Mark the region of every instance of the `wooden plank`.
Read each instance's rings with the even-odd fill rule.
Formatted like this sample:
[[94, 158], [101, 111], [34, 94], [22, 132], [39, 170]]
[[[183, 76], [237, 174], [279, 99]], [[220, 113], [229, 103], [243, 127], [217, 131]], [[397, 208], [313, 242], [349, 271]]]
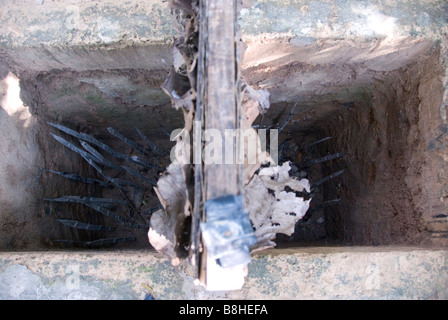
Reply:
[[[199, 48], [197, 89], [198, 95], [196, 107], [196, 120], [202, 120], [204, 130], [215, 129], [224, 138], [226, 129], [236, 129], [240, 127], [239, 106], [239, 64], [236, 56], [237, 52], [235, 33], [237, 29], [236, 22], [236, 0], [200, 0], [199, 14]], [[213, 164], [205, 163], [195, 166], [195, 195], [194, 213], [192, 223], [192, 246], [193, 250], [192, 257], [197, 264], [199, 281], [211, 290], [231, 290], [240, 288], [244, 282], [244, 266], [238, 266], [230, 270], [221, 268], [213, 261], [207, 257], [207, 250], [202, 243], [202, 253], [198, 253], [199, 244], [196, 236], [199, 221], [206, 221], [203, 205], [207, 200], [226, 195], [240, 193], [240, 172], [241, 166], [234, 163], [225, 163], [224, 155], [226, 150], [222, 149], [221, 163]], [[233, 145], [233, 154], [236, 158], [236, 145]], [[199, 185], [201, 189], [200, 198], [198, 197]], [[226, 144], [221, 140], [222, 148]]]
[[[238, 128], [237, 119], [238, 114], [236, 97], [237, 91], [236, 79], [235, 34], [236, 14], [235, 1], [223, 0], [209, 0], [206, 7], [207, 15], [206, 71], [207, 75], [207, 103], [204, 109], [205, 115], [205, 129], [215, 129], [219, 131], [224, 139], [225, 129], [234, 129]], [[235, 163], [231, 164], [222, 163], [220, 164], [204, 164], [205, 200], [229, 194], [236, 194], [238, 190], [238, 167]], [[222, 155], [226, 154], [223, 149]], [[224, 149], [224, 140], [222, 144]]]

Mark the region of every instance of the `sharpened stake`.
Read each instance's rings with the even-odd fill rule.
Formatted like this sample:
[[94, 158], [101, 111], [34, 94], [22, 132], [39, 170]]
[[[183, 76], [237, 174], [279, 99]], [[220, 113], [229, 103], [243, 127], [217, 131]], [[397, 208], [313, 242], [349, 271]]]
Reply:
[[144, 167], [148, 169], [155, 169], [160, 170], [162, 169], [158, 166], [147, 162], [139, 157], [135, 155], [129, 157], [129, 160]]
[[336, 204], [340, 202], [342, 200], [340, 199], [332, 199], [334, 200], [329, 200], [324, 202], [322, 205], [324, 207]]
[[83, 158], [100, 174], [105, 178], [108, 180], [106, 181], [113, 183], [117, 188], [121, 189], [121, 187], [103, 172], [95, 162], [95, 158], [90, 154], [74, 145], [61, 137], [51, 133], [52, 136], [59, 142], [73, 151], [77, 153]]
[[345, 170], [344, 169], [339, 171], [338, 171], [320, 180], [314, 184], [311, 188], [311, 190], [313, 190], [320, 185], [325, 182], [342, 174]]
[[117, 152], [105, 144], [97, 140], [97, 139], [90, 135], [83, 133], [79, 133], [73, 130], [68, 128], [61, 125], [55, 124], [48, 122], [50, 125], [72, 136], [85, 141], [93, 144], [117, 158], [122, 159], [126, 159], [129, 157], [128, 156]]
[[271, 125], [265, 125], [259, 124], [257, 125], [252, 125], [252, 128], [257, 129], [270, 129], [274, 127], [275, 126], [276, 126], [275, 124]]
[[115, 214], [108, 210], [100, 206], [93, 204], [85, 204], [89, 207], [101, 213], [106, 216], [114, 219], [120, 223], [124, 226], [132, 228], [141, 229], [147, 229], [150, 227], [149, 226], [145, 224], [145, 225], [133, 223], [127, 220], [120, 216]]
[[121, 168], [110, 161], [106, 159], [96, 150], [86, 142], [81, 140], [79, 140], [79, 141], [83, 148], [91, 154], [93, 155], [96, 160], [95, 162], [99, 163], [108, 167], [115, 169], [119, 171], [122, 171], [122, 168]]
[[320, 158], [311, 160], [309, 161], [305, 161], [304, 165], [306, 166], [310, 166], [316, 164], [317, 164], [335, 159], [336, 159], [344, 155], [344, 154], [342, 151], [341, 153], [337, 153], [328, 155]]
[[114, 227], [110, 227], [99, 225], [95, 225], [74, 220], [60, 219], [56, 220], [63, 224], [73, 228], [86, 230], [93, 231], [113, 231], [118, 227], [112, 226]]
[[88, 247], [98, 247], [106, 245], [116, 244], [120, 242], [136, 241], [136, 237], [124, 237], [120, 238], [111, 238], [101, 239], [90, 241], [75, 241], [71, 240], [59, 239], [52, 240], [52, 242], [60, 243], [64, 243], [64, 244], [77, 246]]
[[138, 172], [132, 169], [125, 166], [122, 166], [122, 168], [126, 170], [128, 172], [136, 177], [141, 179], [153, 185], [153, 186], [157, 186], [157, 183], [155, 181], [144, 176]]
[[53, 199], [47, 198], [43, 199], [47, 201], [57, 202], [72, 203], [91, 204], [95, 204], [100, 205], [106, 207], [117, 205], [123, 205], [127, 204], [127, 202], [122, 200], [109, 198], [96, 198], [92, 197], [72, 196], [62, 196], [64, 197], [55, 198]]
[[52, 173], [57, 174], [65, 178], [75, 181], [91, 184], [95, 184], [104, 187], [110, 188], [112, 186], [111, 185], [100, 180], [95, 179], [81, 176], [76, 174], [72, 173], [63, 172], [50, 169], [44, 169], [47, 171]]
[[157, 153], [162, 156], [167, 156], [168, 154], [164, 151], [160, 149], [147, 138], [138, 128], [135, 128], [138, 133], [148, 146]]
[[283, 124], [278, 130], [276, 134], [274, 139], [276, 139], [281, 132], [290, 120], [292, 116], [294, 111], [297, 104], [298, 103], [295, 103], [292, 108], [287, 118]]
[[166, 136], [171, 137], [171, 134], [163, 127], [159, 124], [159, 126], [162, 131]]
[[324, 138], [323, 138], [312, 143], [302, 148], [304, 150], [306, 150], [322, 142], [326, 141], [330, 139], [332, 139], [332, 137], [326, 137]]
[[116, 180], [111, 178], [102, 171], [96, 163], [92, 160], [92, 156], [88, 153], [85, 151], [80, 149], [64, 139], [56, 135], [51, 133], [52, 136], [58, 141], [70, 149], [81, 155], [91, 166], [109, 182], [111, 182], [121, 193], [125, 198], [127, 200], [128, 204], [131, 208], [136, 209], [133, 203], [126, 194], [123, 190], [122, 186], [118, 184]]
[[144, 155], [148, 155], [147, 154], [143, 149], [143, 148], [133, 141], [127, 138], [112, 127], [108, 127], [107, 129], [111, 134], [119, 139], [126, 144], [130, 146]]
[[298, 103], [295, 103], [290, 112], [284, 124], [279, 128], [278, 133], [280, 133], [288, 123], [290, 120], [292, 116], [294, 111], [297, 104]]

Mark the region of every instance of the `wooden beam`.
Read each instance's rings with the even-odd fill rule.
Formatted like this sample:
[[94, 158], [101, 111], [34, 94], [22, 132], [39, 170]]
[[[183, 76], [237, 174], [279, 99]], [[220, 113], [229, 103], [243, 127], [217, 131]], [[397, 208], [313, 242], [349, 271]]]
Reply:
[[[206, 49], [207, 55], [206, 62], [207, 86], [206, 91], [207, 103], [204, 107], [205, 117], [205, 129], [214, 129], [219, 131], [224, 139], [225, 129], [238, 129], [238, 123], [237, 86], [235, 28], [236, 20], [236, 2], [227, 0], [208, 0], [206, 8], [207, 16], [207, 36]], [[222, 158], [223, 164], [204, 164], [205, 200], [225, 195], [238, 193], [238, 167], [235, 163], [227, 165]], [[222, 156], [226, 153], [223, 149]], [[224, 140], [222, 145], [224, 149]]]
[[[199, 48], [197, 89], [198, 95], [196, 107], [196, 120], [202, 120], [204, 130], [216, 129], [224, 140], [226, 129], [240, 129], [239, 76], [240, 76], [236, 35], [237, 4], [235, 0], [200, 0], [199, 31]], [[225, 163], [224, 154], [230, 150], [224, 150], [225, 144], [221, 139], [222, 146], [221, 163], [212, 164], [204, 163], [195, 166], [195, 207], [192, 228], [192, 235], [198, 230], [199, 214], [201, 221], [206, 221], [203, 205], [207, 200], [231, 194], [236, 195], [241, 193], [241, 165], [237, 165], [235, 160], [231, 163]], [[210, 290], [231, 290], [240, 288], [244, 282], [244, 266], [228, 269], [224, 269], [218, 266], [216, 262], [207, 258], [206, 248], [202, 244], [202, 253], [193, 255], [198, 264], [198, 279]], [[199, 248], [198, 240], [192, 239], [193, 248]], [[199, 183], [201, 192], [200, 209], [198, 199]], [[234, 160], [236, 157], [236, 143], [233, 147]]]

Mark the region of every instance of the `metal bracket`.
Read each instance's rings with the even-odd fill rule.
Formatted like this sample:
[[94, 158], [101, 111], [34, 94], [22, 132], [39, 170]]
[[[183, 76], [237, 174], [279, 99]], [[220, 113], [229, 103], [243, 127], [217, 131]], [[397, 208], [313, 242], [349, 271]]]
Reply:
[[248, 264], [251, 260], [249, 247], [256, 244], [257, 240], [254, 234], [252, 225], [247, 212], [243, 207], [242, 196], [228, 195], [206, 201], [205, 207], [207, 222], [202, 222], [200, 226], [204, 242], [207, 250], [207, 254], [217, 262], [217, 264], [224, 268], [232, 267], [238, 265]]

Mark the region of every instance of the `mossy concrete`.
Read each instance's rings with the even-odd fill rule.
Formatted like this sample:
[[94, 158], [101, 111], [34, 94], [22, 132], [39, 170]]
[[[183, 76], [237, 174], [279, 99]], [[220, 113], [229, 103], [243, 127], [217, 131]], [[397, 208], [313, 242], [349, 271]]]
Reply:
[[446, 1], [368, 0], [357, 1], [345, 0], [322, 0], [318, 1], [308, 0], [253, 0], [248, 8], [243, 9], [241, 13], [241, 22], [243, 34], [247, 39], [264, 37], [271, 38], [286, 37], [291, 39], [291, 43], [297, 45], [308, 45], [321, 39], [344, 39], [360, 37], [370, 38], [387, 37], [405, 37], [409, 36], [439, 39], [443, 39], [446, 34], [448, 5]]
[[165, 257], [151, 251], [127, 251], [105, 252], [100, 251], [68, 252], [33, 252], [21, 253], [17, 252], [0, 254], [0, 299], [103, 299], [136, 300], [143, 299], [149, 292], [157, 299], [165, 300], [194, 299], [408, 299], [448, 299], [448, 251], [405, 247], [363, 247], [329, 248], [318, 247], [312, 248], [271, 250], [255, 255], [248, 267], [248, 274], [244, 287], [240, 290], [225, 292], [209, 292], [200, 286], [195, 285], [191, 267], [186, 262], [174, 268]]

